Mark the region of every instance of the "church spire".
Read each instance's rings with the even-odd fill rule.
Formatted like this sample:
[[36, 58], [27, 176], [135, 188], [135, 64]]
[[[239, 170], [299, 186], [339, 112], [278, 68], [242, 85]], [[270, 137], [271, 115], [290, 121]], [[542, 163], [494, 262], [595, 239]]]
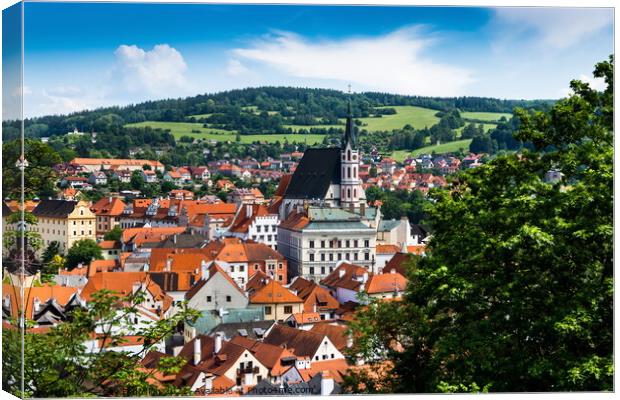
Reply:
[[346, 120], [346, 124], [344, 136], [342, 142], [342, 148], [344, 149], [349, 142], [352, 148], [356, 148], [356, 137], [355, 126], [353, 121], [351, 105], [351, 87], [349, 84], [349, 93], [347, 115]]

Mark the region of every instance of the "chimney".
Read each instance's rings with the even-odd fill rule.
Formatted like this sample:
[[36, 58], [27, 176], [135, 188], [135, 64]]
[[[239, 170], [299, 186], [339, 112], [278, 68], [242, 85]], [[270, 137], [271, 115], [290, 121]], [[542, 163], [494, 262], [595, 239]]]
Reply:
[[365, 283], [368, 281], [368, 272], [364, 272], [362, 279], [362, 282]]
[[35, 313], [39, 312], [41, 304], [41, 303], [38, 297], [35, 297], [33, 300], [33, 312]]
[[344, 268], [340, 268], [339, 271], [339, 278], [343, 278], [345, 274], [345, 270]]
[[166, 260], [165, 271], [171, 271], [172, 260], [171, 258], [167, 258]]
[[321, 376], [321, 396], [327, 396], [331, 394], [334, 390], [334, 379], [330, 376], [329, 371], [322, 371]]
[[221, 351], [222, 345], [222, 336], [221, 332], [217, 332], [215, 336], [215, 340], [214, 353], [217, 354]]
[[363, 218], [365, 216], [365, 212], [366, 204], [363, 200], [360, 204], [360, 214]]
[[349, 348], [351, 348], [353, 345], [353, 337], [351, 333], [349, 333], [349, 335], [347, 337], [346, 347]]
[[213, 384], [214, 376], [212, 375], [205, 377], [205, 394], [207, 394], [207, 395], [211, 393], [213, 389]]
[[200, 362], [202, 357], [201, 356], [201, 339], [197, 336], [194, 342], [193, 357], [193, 363], [196, 367]]
[[393, 274], [397, 273], [396, 272], [396, 271], [393, 267], [391, 270], [390, 268], [390, 273]]
[[317, 311], [317, 306], [315, 302], [313, 305], [313, 312], [316, 313]]
[[173, 237], [173, 243], [176, 244], [177, 242], [177, 234], [174, 234]]
[[201, 263], [201, 279], [203, 280], [207, 280], [208, 278], [208, 273], [207, 264], [205, 260], [202, 260]]
[[252, 216], [253, 210], [253, 206], [251, 204], [247, 204], [246, 207], [246, 215], [248, 218]]
[[111, 196], [110, 195], [108, 199], [109, 203], [112, 203], [113, 197]]

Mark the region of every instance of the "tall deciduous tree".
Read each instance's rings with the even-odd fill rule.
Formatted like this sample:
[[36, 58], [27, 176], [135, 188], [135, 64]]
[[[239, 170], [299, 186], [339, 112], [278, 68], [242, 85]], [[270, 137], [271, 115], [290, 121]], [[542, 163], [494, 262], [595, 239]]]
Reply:
[[[460, 174], [449, 189], [432, 192], [433, 202], [428, 209], [433, 232], [427, 255], [409, 270], [410, 284], [404, 301], [368, 307], [359, 314], [366, 327], [352, 326], [359, 338], [353, 352], [374, 361], [379, 354], [394, 362], [388, 379], [380, 389], [361, 374], [348, 379], [349, 389], [355, 391], [435, 392], [440, 391], [534, 391], [613, 390], [613, 59], [596, 65], [594, 76], [606, 79], [607, 88], [599, 93], [583, 82], [571, 81], [573, 95], [556, 103], [548, 112], [516, 111], [521, 124], [515, 139], [532, 142], [536, 150], [496, 158], [484, 166]], [[560, 170], [564, 177], [560, 182], [548, 183], [544, 176], [551, 168]]]
[[81, 239], [83, 240], [76, 241], [67, 253], [66, 262], [66, 267], [70, 269], [75, 268], [79, 263], [88, 264], [94, 260], [103, 258], [101, 249], [96, 242], [90, 239]]

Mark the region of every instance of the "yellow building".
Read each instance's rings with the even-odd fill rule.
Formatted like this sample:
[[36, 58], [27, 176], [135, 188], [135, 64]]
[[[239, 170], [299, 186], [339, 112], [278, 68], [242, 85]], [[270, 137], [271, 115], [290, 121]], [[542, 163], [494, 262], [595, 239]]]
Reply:
[[96, 216], [89, 208], [89, 203], [85, 201], [47, 200], [41, 200], [32, 212], [37, 219], [37, 225], [30, 228], [41, 235], [43, 243], [42, 252], [52, 241], [58, 241], [60, 244], [60, 249], [61, 253], [66, 253], [76, 241], [84, 239], [96, 240]]
[[272, 320], [280, 322], [284, 321], [293, 314], [301, 313], [303, 309], [303, 300], [284, 287], [274, 280], [270, 279], [263, 287], [257, 290], [250, 297], [250, 304], [255, 306], [259, 305], [263, 307], [265, 320]]

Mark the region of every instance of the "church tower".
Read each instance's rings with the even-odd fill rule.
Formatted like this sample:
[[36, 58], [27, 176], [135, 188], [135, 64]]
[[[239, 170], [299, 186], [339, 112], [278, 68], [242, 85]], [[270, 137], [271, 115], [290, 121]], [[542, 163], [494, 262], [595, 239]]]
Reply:
[[345, 132], [341, 146], [341, 167], [340, 198], [341, 209], [354, 209], [360, 207], [360, 199], [365, 204], [365, 195], [359, 177], [360, 156], [357, 145], [356, 129], [353, 120], [351, 109], [351, 102], [349, 101]]

